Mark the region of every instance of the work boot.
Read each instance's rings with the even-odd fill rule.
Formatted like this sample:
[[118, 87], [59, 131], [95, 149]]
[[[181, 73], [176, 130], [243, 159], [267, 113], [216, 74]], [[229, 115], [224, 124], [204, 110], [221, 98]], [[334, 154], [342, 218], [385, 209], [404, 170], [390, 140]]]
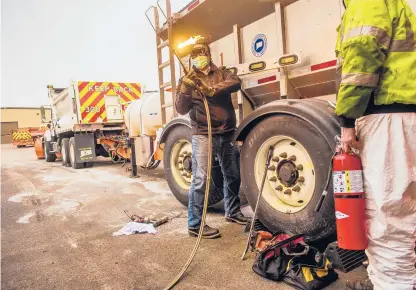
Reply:
[[238, 224], [245, 225], [252, 219], [248, 217], [246, 217], [240, 212], [238, 212], [238, 213], [232, 216], [225, 216], [226, 222], [234, 222]]
[[[214, 239], [220, 237], [221, 235], [218, 229], [212, 228], [205, 224], [202, 236], [203, 239]], [[188, 228], [188, 232], [191, 237], [198, 237], [199, 232], [199, 228], [194, 229], [190, 228]]]
[[373, 290], [373, 285], [370, 279], [368, 278], [364, 280], [354, 281], [347, 281], [346, 285], [346, 289], [349, 290]]

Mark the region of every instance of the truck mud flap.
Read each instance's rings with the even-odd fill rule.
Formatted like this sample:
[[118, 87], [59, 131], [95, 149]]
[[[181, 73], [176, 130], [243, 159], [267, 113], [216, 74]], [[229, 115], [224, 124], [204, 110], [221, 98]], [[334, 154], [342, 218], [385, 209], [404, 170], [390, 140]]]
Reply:
[[75, 146], [75, 159], [76, 163], [92, 162], [96, 158], [95, 145], [95, 138], [93, 133], [88, 133], [86, 134], [78, 134], [74, 136]]

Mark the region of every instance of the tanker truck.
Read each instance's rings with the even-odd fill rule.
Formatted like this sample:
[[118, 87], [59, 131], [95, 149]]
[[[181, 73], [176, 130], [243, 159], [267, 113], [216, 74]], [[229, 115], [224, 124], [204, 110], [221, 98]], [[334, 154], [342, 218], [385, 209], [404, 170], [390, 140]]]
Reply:
[[[242, 79], [242, 90], [233, 96], [233, 102], [239, 124], [234, 138], [241, 147], [241, 166], [242, 189], [251, 207], [255, 206], [269, 147], [274, 146], [272, 163], [268, 170], [262, 198], [259, 203], [258, 218], [270, 231], [277, 232], [282, 231], [294, 234], [304, 233], [311, 241], [333, 236], [335, 232], [335, 218], [331, 184], [320, 212], [316, 213], [314, 209], [325, 187], [332, 156], [336, 148], [336, 136], [340, 134], [340, 127], [334, 111], [336, 59], [334, 51], [337, 34], [336, 30], [344, 11], [342, 0], [280, 0], [276, 1], [240, 0], [194, 0], [178, 12], [173, 12], [170, 0], [166, 0], [166, 7], [161, 7], [158, 2], [146, 11], [146, 16], [155, 31], [159, 78], [160, 94], [131, 103], [126, 112], [135, 110], [136, 123], [130, 121], [133, 114], [126, 113], [126, 123], [135, 148], [133, 167], [147, 168], [163, 160], [166, 179], [175, 197], [186, 206], [192, 174], [191, 126], [189, 116], [176, 116], [174, 109], [175, 95], [177, 76], [179, 66], [175, 56], [187, 63], [191, 47], [186, 45], [194, 42], [197, 35], [208, 36], [213, 62], [219, 66], [225, 66]], [[220, 189], [216, 195], [210, 197], [210, 204], [217, 202], [223, 195]], [[216, 171], [217, 181], [222, 179], [221, 172]]]
[[[56, 88], [51, 85], [47, 86], [51, 104], [52, 142], [49, 148], [43, 138], [34, 145], [38, 156], [44, 155], [46, 162], [54, 162], [60, 155], [63, 166], [71, 166], [75, 169], [92, 167], [97, 156], [109, 157], [115, 162], [127, 162], [130, 157], [129, 140], [123, 118], [124, 107], [141, 97], [141, 85], [137, 83], [103, 82], [85, 81], [75, 81], [65, 88]], [[44, 108], [41, 112], [43, 121], [46, 120]]]

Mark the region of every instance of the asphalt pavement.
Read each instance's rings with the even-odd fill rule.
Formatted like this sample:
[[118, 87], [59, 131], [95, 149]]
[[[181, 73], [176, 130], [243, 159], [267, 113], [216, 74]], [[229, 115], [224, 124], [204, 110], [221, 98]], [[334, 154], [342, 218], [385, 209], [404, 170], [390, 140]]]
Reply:
[[[1, 289], [163, 289], [176, 275], [186, 262], [196, 240], [187, 235], [187, 210], [173, 196], [164, 178], [163, 168], [148, 172], [140, 172], [140, 178], [130, 178], [125, 168], [104, 159], [97, 162], [93, 168], [77, 170], [61, 166], [60, 161], [50, 163], [36, 159], [33, 147], [16, 149], [10, 145], [1, 145], [1, 152]], [[222, 238], [214, 240], [203, 240], [197, 256], [181, 282], [175, 289], [293, 289], [284, 284], [263, 279], [252, 271], [253, 253], [244, 261], [239, 260], [247, 238], [241, 225], [225, 223], [222, 210], [209, 211], [208, 224], [221, 230]], [[123, 210], [142, 215], [159, 217], [166, 216], [173, 218], [168, 223], [157, 228], [158, 234], [140, 234], [129, 236], [111, 235], [129, 221]], [[341, 273], [339, 280], [326, 289], [344, 289], [345, 279], [357, 279], [365, 277], [365, 270], [361, 267], [346, 275]]]

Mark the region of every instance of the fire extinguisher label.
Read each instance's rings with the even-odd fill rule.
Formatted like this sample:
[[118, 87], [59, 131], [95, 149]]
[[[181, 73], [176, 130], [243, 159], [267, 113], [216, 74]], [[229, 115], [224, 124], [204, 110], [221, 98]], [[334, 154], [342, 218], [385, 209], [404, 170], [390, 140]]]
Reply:
[[336, 218], [337, 219], [344, 219], [349, 217], [350, 216], [346, 214], [339, 211], [337, 211], [335, 212]]
[[333, 171], [333, 181], [334, 193], [360, 193], [364, 192], [363, 188], [362, 171], [360, 170], [351, 170], [347, 171]]

